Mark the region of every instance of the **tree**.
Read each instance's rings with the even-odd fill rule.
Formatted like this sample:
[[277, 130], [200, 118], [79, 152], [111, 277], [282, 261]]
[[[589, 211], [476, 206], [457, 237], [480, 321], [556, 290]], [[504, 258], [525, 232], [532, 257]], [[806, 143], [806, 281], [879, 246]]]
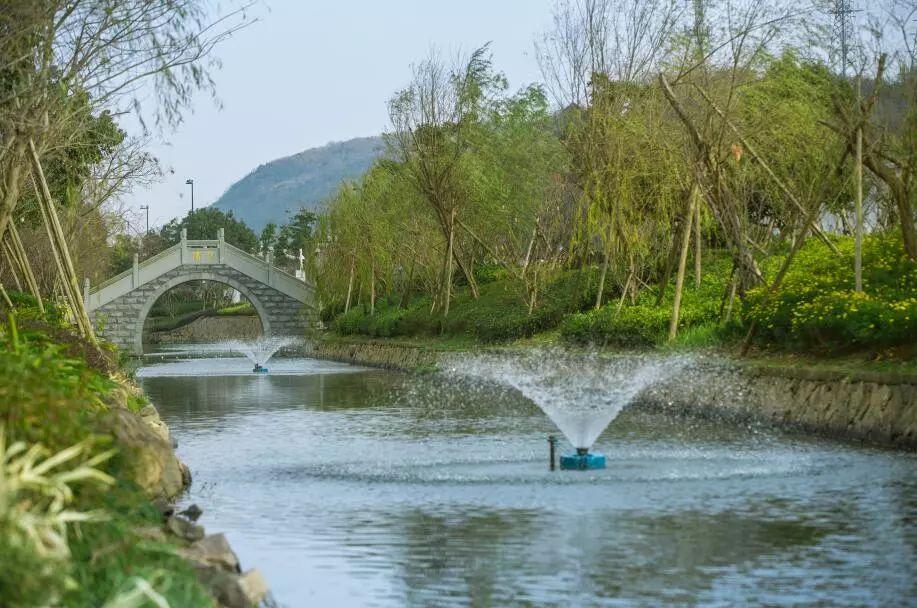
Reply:
[[264, 253], [274, 250], [278, 237], [278, 233], [276, 224], [272, 222], [268, 222], [262, 230], [259, 240], [260, 248]]
[[162, 227], [160, 233], [165, 242], [171, 245], [180, 242], [182, 229], [187, 230], [187, 238], [205, 240], [216, 239], [219, 229], [223, 227], [225, 241], [249, 253], [258, 253], [258, 239], [254, 232], [244, 222], [236, 219], [231, 211], [225, 212], [213, 207], [206, 207], [188, 213], [182, 220], [174, 219]]
[[441, 298], [444, 315], [448, 315], [453, 281], [453, 262], [460, 268], [473, 294], [477, 295], [475, 280], [469, 263], [456, 239], [456, 229], [466, 197], [462, 169], [466, 154], [470, 148], [469, 132], [478, 121], [494, 94], [506, 88], [505, 77], [493, 71], [488, 45], [474, 51], [462, 67], [449, 70], [434, 53], [414, 68], [413, 80], [407, 88], [397, 93], [389, 103], [392, 131], [386, 135], [391, 152], [402, 164], [418, 192], [437, 218], [444, 242]]
[[102, 109], [123, 110], [126, 105], [140, 106], [134, 94], [140, 81], [154, 78], [159, 103], [157, 117], [176, 125], [196, 90], [213, 86], [201, 61], [216, 43], [247, 22], [240, 12], [231, 12], [225, 19], [241, 18], [241, 22], [227, 27], [205, 21], [205, 8], [191, 0], [129, 0], [118, 2], [99, 0], [33, 2], [29, 0], [10, 0], [0, 12], [0, 239], [3, 238], [23, 191], [24, 180], [31, 176], [63, 292], [82, 334], [94, 342], [93, 330], [82, 300], [73, 262], [44, 164], [57, 150], [72, 150], [73, 140], [78, 141], [97, 124], [90, 118], [102, 116]]
[[317, 221], [317, 215], [302, 206], [285, 225], [281, 226], [276, 242], [275, 251], [278, 261], [298, 267], [298, 257], [301, 250], [306, 255], [312, 245], [313, 231]]

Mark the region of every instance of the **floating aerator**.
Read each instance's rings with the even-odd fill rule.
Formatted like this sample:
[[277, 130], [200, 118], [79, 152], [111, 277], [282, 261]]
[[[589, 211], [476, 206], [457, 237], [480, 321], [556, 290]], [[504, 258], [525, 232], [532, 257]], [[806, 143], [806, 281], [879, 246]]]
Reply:
[[268, 368], [266, 368], [259, 364], [255, 364], [253, 371], [253, 373], [268, 373]]
[[606, 460], [604, 455], [599, 453], [590, 453], [587, 448], [577, 448], [575, 454], [565, 454], [560, 457], [560, 468], [563, 470], [587, 470], [604, 469], [606, 465]]

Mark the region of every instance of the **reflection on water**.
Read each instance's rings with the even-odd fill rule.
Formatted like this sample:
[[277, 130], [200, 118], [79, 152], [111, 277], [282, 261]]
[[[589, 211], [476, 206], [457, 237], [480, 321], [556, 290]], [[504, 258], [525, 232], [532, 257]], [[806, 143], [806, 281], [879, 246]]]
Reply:
[[202, 521], [212, 531], [226, 531], [246, 567], [262, 569], [282, 606], [524, 606], [791, 605], [904, 606], [917, 593], [917, 459], [912, 455], [862, 449], [838, 443], [791, 438], [763, 431], [672, 419], [626, 409], [595, 444], [609, 459], [609, 469], [587, 473], [547, 471], [545, 436], [557, 429], [534, 405], [512, 391], [427, 377], [420, 378], [305, 359], [275, 359], [267, 376], [234, 371], [232, 364], [247, 367], [248, 361], [211, 358], [151, 365], [141, 370], [142, 384], [169, 424], [195, 480], [186, 502], [199, 502], [206, 511]]

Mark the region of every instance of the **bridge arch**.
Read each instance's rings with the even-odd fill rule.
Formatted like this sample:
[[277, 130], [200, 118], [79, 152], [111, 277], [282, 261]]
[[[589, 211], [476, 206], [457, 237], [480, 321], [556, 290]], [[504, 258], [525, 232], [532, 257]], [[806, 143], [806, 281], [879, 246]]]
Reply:
[[84, 299], [89, 316], [98, 327], [100, 334], [122, 349], [134, 355], [142, 355], [143, 325], [156, 300], [170, 289], [187, 281], [206, 280], [225, 284], [241, 292], [252, 304], [259, 316], [264, 335], [301, 336], [315, 317], [315, 298], [313, 285], [274, 266], [270, 254], [264, 258], [251, 255], [225, 242], [221, 229], [216, 240], [188, 240], [183, 231], [181, 241], [168, 249], [141, 262], [135, 257], [133, 267], [91, 289], [88, 280], [84, 286]]
[[142, 354], [144, 325], [150, 311], [160, 297], [175, 287], [191, 281], [203, 280], [221, 283], [237, 290], [252, 304], [261, 322], [263, 336], [272, 336], [269, 316], [265, 308], [252, 289], [230, 276], [207, 271], [192, 271], [168, 279], [147, 296], [146, 302], [141, 307], [136, 322], [134, 341], [132, 345], [132, 351], [136, 354]]

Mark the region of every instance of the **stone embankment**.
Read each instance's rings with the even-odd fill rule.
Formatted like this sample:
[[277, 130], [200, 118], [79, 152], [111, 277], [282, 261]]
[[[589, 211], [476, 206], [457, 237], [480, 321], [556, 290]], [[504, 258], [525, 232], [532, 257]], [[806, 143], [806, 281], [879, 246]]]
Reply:
[[166, 425], [153, 405], [147, 405], [137, 414], [127, 408], [127, 398], [131, 393], [140, 394], [140, 389], [123, 378], [119, 378], [119, 388], [112, 392], [109, 425], [122, 450], [131, 451], [129, 475], [153, 501], [162, 514], [162, 525], [141, 531], [144, 536], [157, 541], [171, 540], [171, 544], [179, 544], [178, 553], [192, 565], [200, 582], [215, 599], [215, 605], [227, 608], [247, 608], [260, 604], [268, 594], [267, 585], [259, 571], [254, 569], [243, 572], [237, 557], [222, 534], [206, 535], [203, 527], [196, 522], [203, 511], [195, 505], [177, 514], [171, 502], [192, 482], [189, 468], [180, 461], [174, 450], [175, 444]]
[[[634, 404], [682, 414], [757, 421], [808, 433], [863, 441], [908, 450], [917, 449], [917, 376], [875, 372], [849, 373], [801, 367], [772, 366], [723, 358], [701, 357], [687, 372], [650, 388], [637, 397]], [[449, 354], [437, 350], [382, 341], [342, 342], [315, 342], [311, 356], [358, 364], [410, 371], [434, 369]]]
[[232, 316], [206, 316], [198, 318], [184, 326], [170, 331], [152, 332], [144, 338], [147, 343], [167, 343], [171, 344], [216, 342], [233, 339], [252, 340], [259, 338], [262, 334], [262, 325], [260, 319], [256, 316], [230, 315]]

